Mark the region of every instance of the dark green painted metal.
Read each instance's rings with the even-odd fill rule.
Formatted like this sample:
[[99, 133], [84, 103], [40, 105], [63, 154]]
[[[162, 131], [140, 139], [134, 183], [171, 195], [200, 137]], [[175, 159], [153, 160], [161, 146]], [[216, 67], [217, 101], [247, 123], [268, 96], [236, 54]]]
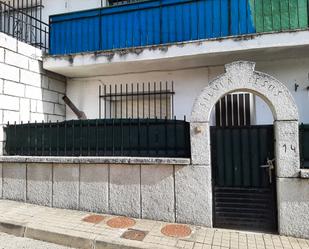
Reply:
[[299, 136], [300, 134], [300, 149], [301, 167], [304, 168], [309, 168], [309, 124], [304, 125], [303, 123], [301, 126], [300, 124]]
[[215, 165], [216, 182], [217, 186], [234, 187], [267, 187], [268, 183], [265, 170], [261, 170], [260, 165], [266, 164], [267, 158], [274, 159], [273, 129], [272, 126], [249, 126], [245, 127], [211, 127], [212, 138], [214, 138], [211, 147]]
[[270, 184], [268, 170], [259, 166], [267, 164], [267, 159], [274, 159], [274, 137], [273, 126], [239, 126], [237, 127], [211, 127], [211, 145], [212, 161], [214, 204], [214, 225], [217, 227], [239, 229], [246, 229], [268, 231], [277, 231], [277, 223], [275, 185], [275, 174], [272, 175], [272, 182]]
[[164, 157], [190, 157], [190, 131], [188, 122], [179, 120], [151, 119], [99, 119], [95, 120], [74, 120], [56, 123], [44, 123], [13, 125], [8, 125], [5, 130], [7, 136], [5, 149], [8, 155], [53, 156], [137, 156]]

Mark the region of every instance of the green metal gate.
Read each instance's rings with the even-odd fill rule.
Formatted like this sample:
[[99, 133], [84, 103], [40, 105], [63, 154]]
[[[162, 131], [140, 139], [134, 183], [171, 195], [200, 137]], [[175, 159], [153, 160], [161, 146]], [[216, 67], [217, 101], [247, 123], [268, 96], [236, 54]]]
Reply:
[[273, 126], [247, 126], [243, 127], [211, 127], [211, 143], [214, 198], [214, 224], [216, 227], [227, 228], [269, 231], [277, 231], [277, 222], [275, 180], [275, 174], [274, 169], [269, 168], [267, 163], [271, 164], [271, 159], [274, 159], [274, 137]]

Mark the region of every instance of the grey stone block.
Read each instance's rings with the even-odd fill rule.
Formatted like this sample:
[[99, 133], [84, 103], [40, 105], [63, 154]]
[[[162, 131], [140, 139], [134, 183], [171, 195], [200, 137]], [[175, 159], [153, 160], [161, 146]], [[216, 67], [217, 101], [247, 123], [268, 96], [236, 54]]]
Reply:
[[175, 222], [175, 215], [174, 186], [174, 178], [173, 174], [174, 170], [172, 165], [142, 165], [141, 172], [141, 181], [142, 211], [142, 218], [167, 221], [170, 222]]
[[192, 164], [195, 165], [209, 165], [210, 163], [210, 130], [209, 123], [190, 123], [191, 153]]
[[31, 203], [40, 205], [51, 206], [52, 204], [52, 164], [27, 164], [27, 201]]
[[110, 165], [110, 212], [113, 214], [128, 216], [133, 217], [140, 217], [141, 208], [140, 205], [140, 165]]
[[275, 130], [276, 142], [275, 151], [276, 155], [277, 177], [299, 177], [300, 169], [299, 143], [299, 125], [297, 121], [275, 121]]
[[82, 164], [80, 170], [80, 209], [93, 212], [100, 212], [104, 213], [108, 212], [108, 165], [100, 164]]
[[24, 163], [4, 163], [2, 164], [3, 170], [3, 198], [6, 199], [14, 200], [19, 201], [25, 201], [26, 199], [26, 164]]
[[309, 179], [285, 178], [278, 178], [277, 181], [278, 210], [279, 226], [279, 233], [283, 235], [298, 237], [309, 238]]
[[53, 175], [54, 173], [53, 181], [54, 179], [53, 186], [53, 206], [59, 208], [78, 209], [79, 201], [79, 164], [65, 164], [67, 165], [59, 164], [54, 164], [53, 167]]
[[194, 166], [188, 167], [176, 166], [175, 175], [175, 182], [176, 204], [176, 221], [180, 223], [186, 223], [205, 226], [212, 227], [212, 196], [211, 173], [211, 166]]

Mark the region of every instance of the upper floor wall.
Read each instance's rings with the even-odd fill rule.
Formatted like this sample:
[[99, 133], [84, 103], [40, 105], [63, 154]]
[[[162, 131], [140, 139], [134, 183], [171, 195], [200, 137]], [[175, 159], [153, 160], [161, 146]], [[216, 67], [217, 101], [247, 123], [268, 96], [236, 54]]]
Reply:
[[267, 0], [261, 1], [251, 0], [153, 0], [126, 5], [103, 8], [51, 16], [50, 21], [50, 47], [49, 54], [54, 55], [60, 55], [84, 52], [93, 52], [103, 50], [120, 49], [134, 47], [182, 42], [206, 39], [215, 39], [230, 36], [235, 36], [268, 32], [274, 32], [304, 29], [308, 29], [308, 0]]

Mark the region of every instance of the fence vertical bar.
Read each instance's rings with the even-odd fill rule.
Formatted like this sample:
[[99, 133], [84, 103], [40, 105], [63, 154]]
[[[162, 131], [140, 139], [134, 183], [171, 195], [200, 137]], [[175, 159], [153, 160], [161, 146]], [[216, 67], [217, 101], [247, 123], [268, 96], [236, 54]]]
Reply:
[[41, 147], [42, 145], [41, 154], [43, 157], [45, 150], [44, 146], [45, 148], [45, 133], [44, 120], [42, 120], [42, 127], [41, 142]]
[[[158, 139], [156, 139], [155, 148], [156, 155], [158, 156], [158, 143], [159, 143]], [[157, 131], [158, 133], [158, 120], [156, 115], [155, 120], [156, 133]]]
[[137, 91], [136, 96], [137, 100], [136, 98], [137, 106], [137, 118], [141, 117], [139, 115], [139, 111], [140, 99], [138, 95], [139, 93], [139, 83], [137, 83]]
[[99, 119], [101, 119], [101, 104], [102, 106], [101, 101], [101, 85], [99, 85]]
[[65, 122], [64, 125], [64, 156], [68, 155], [67, 154], [67, 122]]
[[178, 154], [177, 139], [177, 120], [175, 115], [174, 117], [174, 123], [173, 121], [174, 125], [174, 151], [176, 155]]
[[129, 132], [128, 130], [129, 136], [129, 144], [128, 142], [129, 146], [129, 155], [131, 155], [131, 150], [132, 146], [131, 141], [131, 118], [129, 118], [129, 130], [128, 128]]
[[[21, 134], [20, 135], [22, 138], [23, 139], [24, 134], [24, 130], [23, 121], [21, 121], [21, 127], [20, 125]], [[21, 145], [21, 155], [24, 155], [24, 144], [22, 140]]]
[[75, 154], [75, 120], [72, 120], [72, 156], [76, 155]]
[[88, 157], [90, 154], [90, 130], [89, 132], [90, 125], [90, 121], [88, 118], [87, 123], [87, 151]]
[[107, 116], [107, 109], [106, 102], [107, 104], [106, 97], [107, 90], [106, 89], [106, 85], [104, 85], [104, 116], [106, 120]]
[[31, 153], [31, 141], [30, 126], [30, 121], [28, 121], [28, 153], [29, 157]]
[[172, 115], [171, 115], [173, 118], [174, 114], [174, 83], [172, 80]]
[[166, 80], [165, 89], [166, 93], [165, 98], [166, 98], [165, 101], [166, 102], [165, 105], [165, 111], [166, 111], [165, 115], [167, 118], [168, 114], [168, 83]]
[[80, 150], [79, 155], [82, 156], [83, 154], [83, 149], [82, 151], [83, 145], [83, 131], [82, 120], [80, 120], [80, 142], [79, 143], [80, 145], [79, 152]]
[[134, 118], [134, 108], [133, 104], [134, 102], [133, 95], [134, 87], [132, 82], [131, 87], [131, 118]]
[[[189, 147], [188, 142], [186, 138], [188, 133], [187, 132], [187, 126], [186, 119], [186, 115], [184, 115], [184, 120], [183, 125], [184, 129], [183, 127], [184, 131], [184, 145], [185, 149], [188, 149]], [[189, 152], [188, 150], [187, 153], [184, 154], [189, 154]]]
[[148, 82], [148, 118], [152, 117], [151, 116], [151, 109], [150, 102], [151, 104], [150, 97], [150, 82]]
[[115, 140], [114, 142], [115, 138], [114, 129], [115, 123], [115, 119], [112, 119], [112, 154], [114, 157], [115, 149]]
[[96, 138], [96, 150], [95, 155], [98, 156], [98, 147], [99, 139], [98, 124], [98, 120], [97, 118], [95, 124]]
[[123, 91], [122, 84], [120, 84], [120, 117], [122, 120], [123, 116], [123, 106], [121, 105], [123, 105], [122, 101], [123, 95]]
[[140, 119], [138, 116], [138, 155], [142, 154], [141, 153], [141, 149], [140, 138]]
[[114, 96], [115, 94], [114, 105], [114, 110], [115, 108], [114, 113], [115, 111], [114, 118], [118, 119], [117, 118], [117, 84], [115, 84], [115, 91]]
[[12, 145], [11, 140], [11, 128], [9, 124], [9, 122], [7, 123], [7, 127], [6, 138], [7, 136], [6, 141], [6, 143], [7, 151], [6, 151], [8, 155], [11, 155], [11, 143]]
[[126, 120], [128, 117], [128, 84], [126, 84]]
[[49, 123], [49, 156], [52, 156], [52, 125], [50, 120]]
[[104, 119], [104, 155], [103, 153], [104, 157], [106, 155], [107, 145], [107, 133], [106, 126], [107, 128], [106, 123], [106, 119]]
[[125, 156], [123, 154], [123, 145], [124, 141], [123, 136], [123, 120], [121, 117], [120, 121], [121, 131], [121, 156]]
[[57, 132], [56, 130], [57, 134], [57, 139], [56, 137], [57, 141], [56, 140], [57, 147], [57, 153], [56, 153], [58, 157], [59, 155], [59, 145], [60, 147], [59, 142], [59, 122], [57, 119], [56, 126]]
[[15, 155], [17, 155], [17, 128], [16, 121], [14, 121], [14, 136], [15, 146], [14, 147], [15, 151]]
[[162, 81], [160, 81], [160, 86], [159, 84], [160, 90], [160, 95], [159, 93], [160, 101], [160, 106], [159, 104], [160, 108], [160, 119], [162, 119]]
[[165, 132], [165, 154], [167, 157], [168, 153], [168, 133], [167, 135], [168, 131], [168, 126], [167, 117], [165, 117], [165, 126], [164, 124]]
[[143, 120], [145, 117], [145, 85], [143, 81], [142, 86], [142, 91], [143, 105]]
[[150, 154], [150, 146], [149, 131], [149, 118], [147, 118], [147, 151], [148, 157]]
[[154, 117], [157, 118], [156, 105], [156, 82], [154, 82]]

